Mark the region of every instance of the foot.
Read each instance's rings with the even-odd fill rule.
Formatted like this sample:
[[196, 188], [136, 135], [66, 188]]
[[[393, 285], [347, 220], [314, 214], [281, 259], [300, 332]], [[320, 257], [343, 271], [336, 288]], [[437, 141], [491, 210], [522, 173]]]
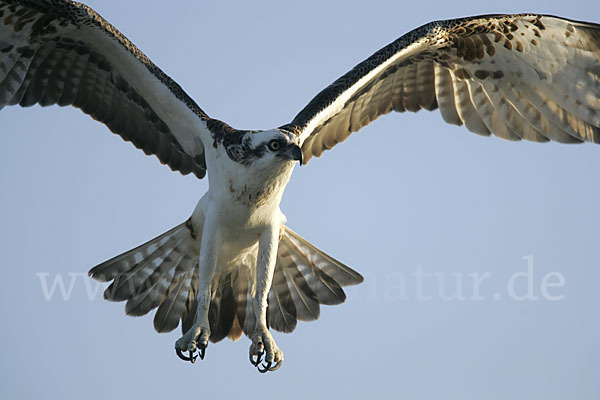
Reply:
[[[210, 334], [210, 329], [199, 325], [195, 324], [181, 338], [176, 341], [175, 346], [176, 353], [182, 360], [194, 363], [198, 356], [203, 361]], [[188, 352], [189, 356], [182, 354], [186, 351]], [[197, 350], [198, 354], [194, 355]]]
[[251, 338], [252, 342], [249, 353], [250, 362], [257, 368], [259, 372], [264, 373], [277, 370], [283, 362], [283, 352], [278, 347], [269, 331], [265, 328], [263, 329], [259, 329]]

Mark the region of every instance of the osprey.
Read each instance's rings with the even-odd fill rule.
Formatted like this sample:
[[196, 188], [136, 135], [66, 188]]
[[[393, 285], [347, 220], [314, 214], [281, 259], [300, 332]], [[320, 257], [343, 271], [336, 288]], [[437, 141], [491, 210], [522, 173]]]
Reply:
[[94, 267], [89, 274], [100, 281], [112, 282], [104, 293], [108, 300], [125, 301], [127, 315], [143, 315], [157, 308], [153, 323], [158, 332], [172, 331], [181, 323], [183, 335], [174, 345], [178, 356], [189, 361], [204, 357], [208, 341], [217, 342], [227, 337], [235, 340], [246, 334], [251, 340], [249, 359], [262, 373], [280, 368], [284, 358], [268, 328], [291, 333], [298, 321], [317, 320], [321, 304], [340, 304], [345, 298], [343, 287], [362, 282], [361, 275], [319, 250], [285, 225], [286, 221], [278, 206], [296, 163], [304, 164], [380, 116], [393, 111], [440, 110], [445, 122], [465, 126], [472, 132], [514, 140], [600, 143], [600, 25], [535, 14], [480, 16], [429, 23], [404, 35], [371, 56], [319, 93], [290, 123], [268, 131], [238, 130], [207, 115], [182, 89], [116, 29], [85, 4], [56, 0], [0, 0], [0, 105], [73, 105], [106, 125], [109, 129], [178, 172], [203, 178], [207, 173], [210, 185], [189, 219], [145, 244]]

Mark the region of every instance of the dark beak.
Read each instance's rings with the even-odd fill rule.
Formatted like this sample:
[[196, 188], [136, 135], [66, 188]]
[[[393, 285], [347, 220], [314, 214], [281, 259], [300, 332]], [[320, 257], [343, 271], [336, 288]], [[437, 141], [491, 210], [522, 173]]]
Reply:
[[303, 155], [302, 151], [300, 147], [294, 144], [290, 144], [288, 148], [288, 154], [290, 158], [291, 159], [299, 161], [300, 165], [304, 164], [303, 163]]

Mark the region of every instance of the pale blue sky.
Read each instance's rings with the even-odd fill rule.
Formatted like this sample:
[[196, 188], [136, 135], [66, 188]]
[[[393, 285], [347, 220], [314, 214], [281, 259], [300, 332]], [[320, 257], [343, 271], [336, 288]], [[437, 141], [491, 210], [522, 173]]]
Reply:
[[[396, 114], [382, 118], [330, 152], [295, 171], [281, 205], [291, 227], [320, 248], [364, 274], [366, 282], [347, 291], [347, 304], [323, 308], [319, 322], [301, 323], [293, 334], [274, 334], [287, 359], [279, 371], [260, 376], [248, 361], [248, 339], [209, 345], [205, 361], [190, 365], [177, 359], [172, 346], [181, 333], [155, 334], [150, 317], [126, 318], [123, 303], [105, 303], [99, 290], [91, 301], [87, 293], [99, 286], [83, 277], [89, 268], [186, 220], [208, 183], [174, 173], [81, 113], [71, 108], [9, 108], [0, 111], [0, 263], [3, 273], [0, 307], [3, 323], [0, 335], [0, 398], [104, 399], [109, 398], [254, 398], [279, 395], [294, 399], [334, 397], [361, 398], [376, 396], [415, 399], [597, 399], [600, 394], [600, 323], [599, 184], [600, 146], [514, 143], [473, 135], [464, 128], [445, 125], [438, 113]], [[479, 1], [403, 3], [399, 1], [329, 2], [175, 2], [131, 0], [89, 3], [170, 75], [211, 115], [241, 129], [266, 129], [288, 122], [316, 93], [379, 48], [412, 29], [431, 20], [490, 13], [534, 11], [600, 23], [600, 6], [595, 1], [503, 1], [501, 6]], [[74, 287], [67, 302], [58, 291], [46, 302], [41, 277], [51, 282], [58, 274]], [[511, 276], [515, 276], [515, 296], [527, 293], [526, 278], [514, 274], [527, 271], [531, 261], [534, 300], [519, 301], [509, 294]], [[465, 300], [443, 298], [456, 292], [458, 276]], [[550, 283], [565, 283], [541, 292], [544, 276]], [[473, 291], [473, 278], [482, 279], [478, 298]], [[438, 289], [438, 279], [444, 279], [445, 294]]]

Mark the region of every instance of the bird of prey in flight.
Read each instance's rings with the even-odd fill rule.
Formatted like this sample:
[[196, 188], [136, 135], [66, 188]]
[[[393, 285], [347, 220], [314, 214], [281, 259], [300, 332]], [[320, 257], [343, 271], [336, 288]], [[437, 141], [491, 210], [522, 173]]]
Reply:
[[89, 275], [103, 282], [112, 282], [104, 293], [108, 300], [125, 301], [127, 315], [143, 315], [157, 308], [153, 323], [158, 332], [170, 332], [181, 323], [183, 336], [174, 343], [178, 356], [189, 361], [204, 357], [209, 340], [215, 343], [227, 337], [235, 340], [246, 334], [250, 339], [249, 359], [262, 373], [280, 368], [284, 357], [268, 329], [291, 333], [299, 321], [317, 320], [321, 304], [340, 304], [345, 298], [343, 287], [362, 282], [361, 275], [312, 245], [288, 227], [280, 208], [281, 198], [296, 163], [305, 164], [382, 115], [395, 111], [439, 110], [445, 122], [464, 126], [473, 133], [513, 140], [600, 143], [600, 25], [535, 14], [480, 16], [432, 22], [407, 33], [378, 51], [316, 95], [291, 122], [270, 130], [239, 130], [208, 116], [179, 86], [114, 27], [86, 5], [66, 0], [0, 0], [0, 109], [7, 105], [74, 106], [107, 126], [112, 131], [178, 172], [208, 178], [210, 185], [189, 219], [146, 243], [93, 268]]

